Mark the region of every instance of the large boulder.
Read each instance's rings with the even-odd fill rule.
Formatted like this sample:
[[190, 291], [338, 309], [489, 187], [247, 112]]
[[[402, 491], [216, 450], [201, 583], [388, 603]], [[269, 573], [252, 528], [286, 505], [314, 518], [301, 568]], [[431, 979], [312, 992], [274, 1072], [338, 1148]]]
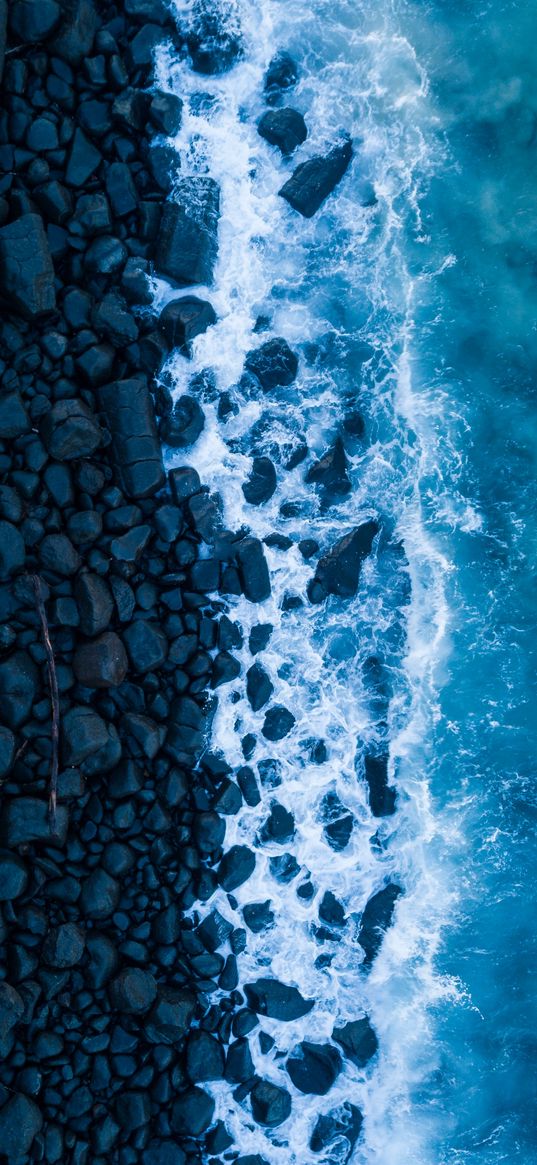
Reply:
[[219, 1080], [224, 1077], [225, 1055], [221, 1043], [211, 1034], [203, 1030], [194, 1030], [190, 1035], [187, 1042], [186, 1057], [186, 1067], [188, 1076], [192, 1083], [198, 1083]]
[[273, 495], [277, 486], [277, 479], [276, 470], [270, 458], [263, 456], [253, 458], [251, 471], [248, 481], [241, 486], [246, 502], [252, 505], [261, 505], [267, 502]]
[[308, 597], [312, 603], [320, 603], [330, 595], [346, 598], [352, 597], [357, 593], [362, 563], [371, 551], [374, 539], [379, 531], [378, 523], [374, 520], [369, 520], [353, 530], [342, 538], [324, 555], [319, 559], [314, 578], [308, 585]]
[[371, 897], [367, 903], [362, 916], [358, 940], [365, 953], [364, 966], [370, 966], [378, 953], [382, 944], [384, 934], [391, 924], [396, 902], [402, 891], [400, 887], [394, 883], [390, 883]]
[[315, 484], [321, 488], [323, 495], [323, 500], [330, 501], [333, 494], [336, 498], [345, 496], [351, 491], [351, 483], [347, 474], [348, 464], [342, 440], [339, 436], [332, 447], [307, 471], [305, 479], [308, 484]]
[[276, 1128], [288, 1119], [291, 1112], [292, 1104], [290, 1095], [286, 1090], [266, 1080], [259, 1080], [254, 1086], [251, 1092], [252, 1113], [255, 1121], [262, 1126], [268, 1128]]
[[376, 1053], [378, 1049], [378, 1040], [367, 1016], [357, 1020], [351, 1021], [333, 1029], [332, 1038], [342, 1049], [345, 1056], [360, 1068], [363, 1068]]
[[218, 223], [220, 204], [220, 192], [218, 184], [211, 178], [202, 175], [181, 179], [176, 188], [174, 201], [166, 203], [163, 210], [157, 246], [155, 262], [157, 271], [182, 285], [191, 284], [211, 284], [218, 251]]
[[86, 687], [99, 689], [104, 688], [115, 687], [121, 684], [125, 678], [128, 668], [128, 661], [126, 652], [122, 642], [114, 632], [106, 632], [92, 642], [80, 645], [75, 652], [73, 660], [73, 669], [78, 682]]
[[59, 23], [61, 14], [61, 8], [57, 0], [12, 0], [9, 15], [9, 23], [10, 31], [18, 44], [34, 44], [46, 39]]
[[301, 144], [307, 139], [307, 128], [302, 114], [291, 108], [282, 108], [282, 109], [266, 111], [258, 123], [258, 134], [272, 145], [278, 147], [285, 156], [289, 155]]
[[343, 177], [352, 159], [353, 151], [351, 140], [347, 139], [342, 144], [335, 146], [326, 156], [316, 156], [299, 165], [291, 177], [280, 190], [279, 194], [297, 211], [305, 217], [310, 218], [314, 216], [328, 196], [332, 193]]
[[223, 856], [218, 869], [218, 880], [223, 889], [228, 893], [232, 892], [249, 879], [255, 868], [256, 862], [255, 853], [244, 845], [234, 845]]
[[244, 988], [249, 1007], [258, 1014], [270, 1018], [288, 1022], [295, 1020], [309, 1013], [314, 1005], [314, 1000], [305, 1000], [296, 987], [284, 984], [275, 979], [267, 978], [261, 978], [252, 983], [245, 984]]
[[194, 0], [187, 37], [187, 42], [191, 56], [193, 69], [197, 72], [207, 75], [221, 74], [229, 70], [242, 55], [241, 32], [237, 0]]
[[53, 311], [56, 305], [55, 274], [47, 238], [41, 217], [35, 213], [28, 213], [0, 228], [0, 293], [9, 304], [10, 309], [29, 319], [34, 319]]
[[182, 298], [174, 300], [167, 304], [160, 315], [159, 324], [170, 347], [187, 348], [195, 338], [216, 322], [216, 314], [211, 304], [194, 296], [183, 296]]
[[215, 1100], [202, 1089], [194, 1086], [181, 1093], [178, 1098], [174, 1101], [171, 1113], [171, 1129], [181, 1136], [198, 1138], [202, 1136], [212, 1123], [215, 1105]]
[[43, 1117], [37, 1104], [23, 1093], [11, 1092], [6, 1102], [0, 1110], [0, 1151], [3, 1158], [10, 1165], [15, 1165], [22, 1160], [26, 1160], [35, 1137], [42, 1127]]
[[158, 435], [153, 404], [146, 379], [142, 374], [101, 387], [98, 391], [99, 402], [112, 437], [112, 447], [121, 487], [130, 498], [144, 498], [152, 495], [164, 485], [165, 481], [161, 447]]
[[289, 1075], [293, 1083], [298, 1090], [306, 1094], [317, 1095], [325, 1095], [335, 1082], [342, 1066], [341, 1056], [337, 1049], [328, 1044], [314, 1044], [303, 1040], [293, 1051], [288, 1058], [286, 1066]]
[[56, 460], [65, 461], [89, 457], [101, 444], [102, 434], [95, 415], [82, 400], [64, 400], [56, 403], [45, 415], [40, 426], [40, 433], [48, 453]]
[[240, 541], [236, 547], [236, 553], [240, 580], [245, 597], [251, 601], [257, 603], [262, 602], [270, 596], [271, 588], [269, 572], [261, 542], [253, 536], [248, 536]]
[[67, 836], [68, 820], [68, 812], [65, 806], [58, 806], [53, 820], [46, 800], [26, 796], [11, 798], [5, 802], [0, 821], [0, 837], [7, 847], [14, 848], [20, 845], [34, 844], [63, 845]]

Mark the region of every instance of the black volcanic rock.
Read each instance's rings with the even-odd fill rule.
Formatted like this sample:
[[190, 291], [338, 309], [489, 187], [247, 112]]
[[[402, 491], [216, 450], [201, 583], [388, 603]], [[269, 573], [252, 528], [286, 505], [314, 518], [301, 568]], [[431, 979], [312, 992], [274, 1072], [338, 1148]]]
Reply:
[[246, 845], [233, 845], [224, 855], [220, 863], [218, 870], [219, 883], [226, 892], [230, 893], [248, 880], [255, 868], [256, 862], [255, 854]]
[[11, 1092], [0, 1110], [0, 1143], [2, 1147], [2, 1153], [9, 1164], [18, 1162], [28, 1154], [35, 1138], [43, 1123], [43, 1117], [39, 1108], [35, 1102], [23, 1093]]
[[335, 495], [339, 497], [345, 496], [350, 492], [351, 484], [347, 474], [348, 463], [341, 438], [337, 438], [333, 446], [307, 471], [305, 479], [307, 483], [319, 485], [326, 496]]
[[273, 685], [265, 670], [259, 662], [255, 662], [246, 673], [246, 687], [247, 697], [251, 707], [254, 712], [259, 710], [266, 704], [273, 692]]
[[104, 386], [99, 389], [99, 402], [112, 436], [112, 444], [119, 477], [126, 495], [133, 498], [147, 498], [162, 487], [165, 481], [161, 449], [157, 431], [153, 405], [145, 377], [139, 375]]
[[114, 632], [107, 632], [90, 643], [80, 645], [74, 654], [73, 663], [73, 670], [79, 682], [88, 688], [105, 688], [117, 686], [124, 681], [128, 668], [128, 659], [121, 639]]
[[314, 1005], [314, 1000], [305, 1000], [297, 988], [281, 983], [277, 979], [261, 978], [254, 982], [245, 984], [244, 988], [249, 1007], [260, 1015], [286, 1022], [295, 1020], [309, 1013]]
[[271, 595], [271, 587], [269, 573], [261, 542], [256, 538], [249, 536], [240, 541], [235, 548], [238, 562], [239, 574], [244, 594], [250, 601], [258, 603], [263, 601]]
[[298, 367], [298, 358], [283, 338], [275, 337], [248, 353], [245, 360], [245, 370], [255, 376], [259, 382], [264, 392], [269, 392], [278, 387], [288, 386], [292, 384], [296, 378]]
[[47, 38], [58, 25], [61, 15], [61, 8], [57, 0], [39, 0], [39, 4], [32, 0], [13, 0], [10, 6], [9, 19], [10, 32], [15, 36], [17, 43], [28, 44], [39, 42]]
[[376, 1034], [366, 1016], [358, 1020], [351, 1021], [333, 1029], [332, 1038], [342, 1049], [345, 1056], [360, 1068], [364, 1067], [376, 1053], [378, 1049], [378, 1042]]
[[254, 1085], [251, 1094], [252, 1113], [256, 1123], [268, 1128], [276, 1128], [287, 1120], [291, 1112], [292, 1105], [291, 1098], [288, 1092], [269, 1081], [261, 1080]]
[[269, 741], [274, 742], [281, 740], [291, 731], [295, 723], [295, 718], [291, 712], [282, 705], [275, 705], [267, 711], [261, 731], [263, 736]]
[[291, 177], [278, 192], [294, 209], [307, 218], [313, 217], [344, 176], [353, 156], [352, 142], [348, 139], [343, 144], [336, 146], [325, 156], [316, 156], [299, 165]]
[[207, 328], [216, 322], [216, 314], [210, 303], [193, 296], [185, 296], [167, 304], [160, 315], [159, 324], [170, 347], [187, 347], [195, 337], [205, 332]]
[[30, 319], [35, 319], [52, 311], [56, 304], [54, 270], [47, 238], [41, 217], [35, 213], [28, 213], [0, 228], [0, 294], [6, 298], [11, 309]]
[[184, 394], [177, 399], [170, 414], [162, 420], [160, 430], [162, 439], [173, 448], [188, 448], [195, 443], [203, 430], [205, 423], [205, 415], [197, 400], [191, 396]]
[[348, 1162], [361, 1131], [363, 1120], [360, 1110], [349, 1102], [345, 1100], [341, 1105], [327, 1113], [319, 1116], [313, 1130], [310, 1142], [310, 1148], [315, 1152], [332, 1149], [337, 1152], [337, 1159], [340, 1165], [344, 1165]]
[[303, 1040], [288, 1057], [286, 1067], [293, 1084], [304, 1094], [325, 1095], [335, 1082], [342, 1066], [340, 1053], [335, 1048], [328, 1044], [314, 1044]]
[[241, 486], [246, 501], [252, 505], [261, 505], [267, 502], [274, 494], [277, 484], [277, 477], [275, 468], [270, 458], [263, 456], [253, 458], [252, 467], [248, 481]]
[[395, 812], [396, 804], [396, 789], [388, 785], [388, 755], [375, 756], [367, 754], [364, 759], [365, 771], [365, 777], [369, 790], [369, 799], [371, 810], [374, 816], [381, 817], [390, 816]]
[[101, 444], [102, 434], [95, 415], [82, 400], [66, 400], [57, 402], [42, 420], [40, 431], [44, 444], [51, 456], [60, 461], [66, 461], [83, 458], [91, 455]]
[[362, 563], [371, 551], [374, 539], [379, 529], [377, 522], [372, 519], [353, 530], [341, 539], [324, 555], [319, 559], [314, 579], [308, 584], [308, 597], [312, 603], [320, 603], [330, 594], [345, 598], [352, 597], [357, 591]]
[[278, 147], [284, 155], [289, 155], [301, 144], [307, 139], [307, 128], [302, 114], [291, 108], [282, 108], [282, 109], [266, 111], [258, 123], [258, 131], [261, 136], [272, 145]]
[[187, 1041], [186, 1060], [186, 1067], [189, 1078], [192, 1083], [199, 1083], [222, 1079], [224, 1075], [225, 1057], [222, 1045], [214, 1036], [202, 1030], [192, 1031]]
[[384, 934], [391, 924], [396, 902], [402, 891], [400, 887], [394, 883], [390, 883], [371, 897], [367, 903], [362, 915], [358, 940], [365, 953], [364, 966], [370, 966], [378, 953], [382, 944]]
[[218, 247], [217, 233], [220, 204], [220, 191], [217, 183], [212, 178], [195, 176], [179, 180], [176, 190], [174, 201], [165, 203], [161, 221], [155, 260], [156, 270], [180, 284], [208, 284], [212, 282]]
[[197, 1087], [193, 1087], [181, 1093], [173, 1104], [170, 1123], [173, 1131], [182, 1136], [198, 1138], [202, 1136], [212, 1123], [215, 1103], [212, 1097], [202, 1089]]

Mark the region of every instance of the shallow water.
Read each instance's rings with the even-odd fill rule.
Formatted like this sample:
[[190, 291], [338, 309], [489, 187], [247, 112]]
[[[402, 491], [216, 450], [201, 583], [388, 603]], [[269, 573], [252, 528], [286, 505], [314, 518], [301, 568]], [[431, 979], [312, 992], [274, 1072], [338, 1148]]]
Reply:
[[[292, 733], [275, 746], [258, 736], [264, 713], [250, 711], [242, 678], [220, 689], [212, 743], [236, 770], [244, 761], [240, 740], [250, 731], [259, 737], [251, 766], [275, 758], [277, 785], [265, 774], [261, 806], [227, 819], [226, 846], [245, 841], [257, 850], [256, 874], [236, 892], [236, 911], [222, 893], [210, 902], [240, 926], [244, 904], [270, 899], [275, 925], [249, 940], [239, 965], [242, 983], [270, 971], [317, 1001], [313, 1012], [292, 1024], [262, 1021], [276, 1047], [262, 1056], [255, 1031], [249, 1042], [259, 1074], [290, 1089], [292, 1117], [273, 1132], [260, 1129], [227, 1085], [213, 1085], [219, 1111], [243, 1152], [259, 1152], [272, 1165], [294, 1165], [320, 1159], [306, 1147], [316, 1118], [348, 1099], [364, 1113], [364, 1129], [350, 1160], [361, 1165], [428, 1165], [537, 1160], [535, 1125], [535, 935], [529, 898], [535, 861], [531, 692], [536, 615], [531, 511], [537, 431], [532, 412], [535, 330], [534, 177], [536, 92], [531, 4], [406, 4], [271, 0], [260, 6], [243, 0], [237, 5], [246, 56], [228, 75], [202, 79], [162, 50], [160, 80], [188, 99], [178, 143], [183, 173], [210, 173], [222, 186], [220, 249], [214, 289], [206, 289], [220, 322], [195, 342], [192, 362], [174, 355], [168, 370], [177, 394], [188, 390], [193, 375], [209, 367], [238, 410], [224, 422], [217, 417], [217, 400], [202, 399], [207, 425], [195, 448], [170, 462], [190, 461], [223, 497], [227, 527], [317, 539], [324, 550], [361, 521], [376, 516], [382, 528], [354, 599], [310, 606], [305, 591], [314, 569], [296, 549], [267, 549], [273, 594], [262, 606], [232, 599], [230, 609], [245, 631], [244, 672], [251, 665], [246, 633], [257, 621], [274, 623], [274, 634], [258, 658], [271, 676], [275, 696], [297, 719]], [[278, 48], [288, 49], [300, 63], [301, 77], [291, 103], [305, 114], [310, 133], [299, 160], [329, 147], [342, 129], [353, 135], [356, 158], [337, 191], [310, 222], [299, 218], [276, 194], [292, 167], [256, 133], [265, 66]], [[242, 497], [254, 447], [276, 458], [305, 438], [312, 455], [322, 455], [355, 408], [365, 417], [365, 436], [345, 436], [353, 492], [326, 511], [304, 477], [313, 457], [289, 472], [278, 464], [278, 489], [268, 504], [254, 509]], [[335, 1024], [368, 1013], [379, 1037], [380, 1054], [364, 1072], [348, 1064], [324, 1098], [302, 1096], [289, 1082], [282, 1056], [301, 1039], [329, 1039]], [[269, 335], [283, 335], [301, 357], [297, 384], [259, 402], [236, 389], [246, 353]], [[371, 974], [363, 973], [359, 918], [369, 896], [392, 879], [405, 889]], [[364, 754], [388, 749], [390, 778], [398, 789], [397, 814], [384, 820], [371, 817], [363, 774]], [[335, 794], [355, 819], [349, 845], [334, 853], [323, 830], [327, 794]], [[265, 843], [259, 832], [274, 799], [293, 812], [297, 832], [284, 846]], [[318, 909], [327, 889], [345, 905], [346, 925], [320, 942]], [[291, 852], [301, 871], [285, 886], [273, 878], [269, 859]], [[371, 691], [372, 657], [382, 660], [389, 699]], [[326, 744], [327, 758], [312, 760], [312, 739]], [[310, 900], [295, 893], [308, 880], [314, 888]], [[345, 1161], [342, 1144], [322, 1160]], [[266, 334], [253, 333], [259, 316], [266, 317]], [[180, 21], [188, 20], [188, 4], [176, 4]], [[281, 610], [289, 594], [303, 603]]]

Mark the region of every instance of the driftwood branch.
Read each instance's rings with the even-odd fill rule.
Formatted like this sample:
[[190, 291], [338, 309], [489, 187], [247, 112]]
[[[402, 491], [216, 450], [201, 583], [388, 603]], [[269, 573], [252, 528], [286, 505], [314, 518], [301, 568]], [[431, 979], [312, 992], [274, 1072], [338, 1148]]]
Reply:
[[52, 828], [54, 831], [56, 823], [57, 785], [59, 762], [60, 719], [60, 709], [56, 667], [44, 602], [41, 578], [37, 575], [33, 575], [32, 580], [36, 601], [36, 605], [40, 620], [43, 640], [46, 652], [52, 714], [52, 753], [50, 783], [49, 806]]

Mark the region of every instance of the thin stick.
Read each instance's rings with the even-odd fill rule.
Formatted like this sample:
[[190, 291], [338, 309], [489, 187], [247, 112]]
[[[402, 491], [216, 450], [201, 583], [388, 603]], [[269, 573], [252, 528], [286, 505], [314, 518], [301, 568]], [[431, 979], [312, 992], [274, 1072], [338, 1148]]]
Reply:
[[50, 636], [49, 627], [43, 598], [41, 578], [37, 575], [33, 575], [32, 580], [34, 588], [37, 608], [41, 624], [43, 640], [46, 651], [52, 713], [52, 756], [50, 782], [49, 811], [51, 818], [52, 831], [55, 831], [56, 823], [57, 791], [57, 783], [59, 763], [60, 715], [59, 695], [55, 662]]

